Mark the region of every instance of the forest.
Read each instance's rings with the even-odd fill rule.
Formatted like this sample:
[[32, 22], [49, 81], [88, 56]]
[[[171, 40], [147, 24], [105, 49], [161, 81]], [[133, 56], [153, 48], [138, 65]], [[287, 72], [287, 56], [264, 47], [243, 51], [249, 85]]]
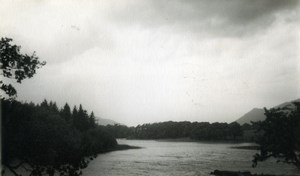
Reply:
[[[2, 163], [13, 173], [20, 166], [33, 173], [33, 175], [40, 173], [47, 173], [51, 176], [56, 171], [73, 175], [80, 174], [80, 169], [85, 168], [89, 160], [94, 158], [97, 154], [108, 151], [113, 150], [117, 145], [116, 139], [106, 131], [103, 127], [96, 124], [95, 118], [93, 112], [89, 114], [83, 108], [81, 104], [78, 109], [75, 105], [72, 111], [67, 102], [63, 108], [58, 108], [55, 102], [47, 102], [45, 99], [41, 104], [27, 103], [23, 103], [16, 101], [2, 100], [2, 112]], [[18, 162], [14, 163], [16, 159]], [[91, 158], [86, 158], [88, 156]]]
[[110, 134], [117, 138], [140, 139], [170, 139], [187, 138], [192, 140], [207, 141], [248, 141], [246, 142], [254, 141], [255, 139], [254, 131], [256, 130], [256, 124], [251, 124], [253, 125], [247, 124], [241, 125], [236, 122], [228, 123], [223, 123], [217, 122], [213, 123], [205, 122], [194, 122], [184, 121], [180, 122], [166, 121], [168, 122], [163, 122], [148, 124], [139, 125], [135, 127], [128, 127], [124, 125], [117, 124], [113, 125], [108, 125], [105, 127]]

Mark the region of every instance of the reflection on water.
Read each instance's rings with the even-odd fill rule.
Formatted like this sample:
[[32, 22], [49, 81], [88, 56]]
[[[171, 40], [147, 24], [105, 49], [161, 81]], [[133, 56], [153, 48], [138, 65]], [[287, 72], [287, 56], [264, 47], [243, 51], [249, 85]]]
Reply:
[[231, 144], [184, 142], [165, 142], [149, 140], [117, 140], [121, 144], [125, 144], [143, 147], [142, 149], [134, 149], [121, 151], [117, 151], [99, 155], [96, 159], [92, 161], [84, 171], [83, 176], [99, 176], [148, 175], [178, 176], [187, 175], [194, 175], [207, 176], [212, 171], [216, 169], [223, 170], [249, 170], [254, 173], [285, 174], [293, 175], [300, 174], [298, 170], [291, 165], [279, 164], [274, 160], [262, 163], [261, 163], [255, 168], [251, 168], [252, 155], [257, 151], [251, 150], [234, 149], [230, 146], [247, 145], [245, 144]]

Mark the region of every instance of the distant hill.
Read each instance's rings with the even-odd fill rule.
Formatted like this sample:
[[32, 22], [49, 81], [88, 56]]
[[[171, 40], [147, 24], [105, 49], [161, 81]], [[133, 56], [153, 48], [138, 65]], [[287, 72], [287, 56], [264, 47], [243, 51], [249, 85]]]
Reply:
[[[255, 108], [248, 112], [237, 120], [235, 121], [242, 125], [242, 124], [249, 123], [250, 125], [251, 121], [255, 122], [258, 121], [262, 121], [266, 119], [266, 116], [264, 114], [264, 110], [259, 108]], [[281, 108], [285, 107], [294, 108], [293, 102], [300, 102], [300, 99], [297, 99], [292, 101], [283, 103], [272, 108]]]
[[237, 120], [235, 121], [238, 122], [240, 124], [244, 124], [246, 123], [251, 124], [251, 121], [255, 121], [254, 122], [258, 121], [262, 121], [266, 119], [266, 116], [264, 114], [264, 110], [259, 108], [256, 108], [252, 109], [252, 110], [248, 112]]
[[121, 124], [110, 119], [106, 119], [98, 117], [96, 117], [98, 124], [101, 125], [105, 126], [108, 125]]
[[300, 102], [300, 99], [298, 99], [288, 102], [283, 103], [274, 107], [275, 108], [292, 107], [290, 108], [296, 107], [291, 103], [296, 102]]

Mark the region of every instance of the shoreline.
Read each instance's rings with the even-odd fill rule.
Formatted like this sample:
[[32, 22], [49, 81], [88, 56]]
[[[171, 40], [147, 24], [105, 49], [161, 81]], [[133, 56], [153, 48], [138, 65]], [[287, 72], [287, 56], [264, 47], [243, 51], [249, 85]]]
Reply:
[[199, 140], [188, 138], [174, 138], [158, 139], [144, 139], [128, 138], [119, 138], [117, 139], [124, 140], [146, 140], [144, 141], [150, 140], [160, 142], [190, 142], [207, 143], [212, 143], [229, 144], [239, 144], [243, 143], [256, 144], [253, 142], [249, 141], [233, 140]]
[[111, 152], [124, 150], [137, 149], [141, 149], [144, 147], [134, 146], [133, 146], [125, 144], [117, 144], [115, 147], [111, 148], [99, 153], [100, 154], [108, 153]]
[[220, 170], [215, 170], [209, 174], [212, 174], [210, 175], [221, 176], [293, 176], [291, 175], [282, 175], [266, 174], [262, 174], [264, 173], [260, 174], [252, 173], [249, 171], [236, 171]]
[[259, 146], [257, 145], [250, 145], [246, 146], [234, 146], [229, 148], [236, 149], [251, 150], [259, 150]]

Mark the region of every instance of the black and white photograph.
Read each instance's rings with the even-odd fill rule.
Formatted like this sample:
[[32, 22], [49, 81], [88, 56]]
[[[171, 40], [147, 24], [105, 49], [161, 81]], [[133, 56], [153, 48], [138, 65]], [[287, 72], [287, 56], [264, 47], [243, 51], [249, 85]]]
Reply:
[[1, 146], [1, 176], [300, 176], [300, 0], [84, 0], [0, 0], [0, 82]]

